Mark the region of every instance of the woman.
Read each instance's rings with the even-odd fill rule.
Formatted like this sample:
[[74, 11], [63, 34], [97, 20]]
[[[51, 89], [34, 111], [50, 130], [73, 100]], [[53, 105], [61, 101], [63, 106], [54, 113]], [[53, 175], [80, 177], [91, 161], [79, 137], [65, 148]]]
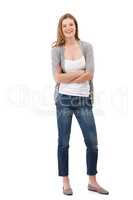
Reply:
[[56, 82], [55, 93], [55, 101], [57, 117], [58, 133], [58, 174], [63, 177], [63, 193], [67, 195], [72, 195], [73, 193], [70, 183], [69, 177], [68, 166], [68, 159], [69, 141], [71, 129], [72, 118], [73, 114], [75, 115], [81, 128], [86, 146], [86, 154], [87, 174], [89, 178], [88, 190], [94, 191], [103, 194], [108, 194], [110, 193], [99, 185], [96, 179], [97, 167], [98, 149], [97, 145], [98, 145], [96, 128], [92, 110], [93, 90], [93, 75], [94, 71], [93, 50], [91, 44], [80, 40], [78, 34], [78, 25], [75, 17], [68, 13], [60, 18], [58, 26], [57, 35], [57, 40], [52, 48], [52, 63], [53, 75]]

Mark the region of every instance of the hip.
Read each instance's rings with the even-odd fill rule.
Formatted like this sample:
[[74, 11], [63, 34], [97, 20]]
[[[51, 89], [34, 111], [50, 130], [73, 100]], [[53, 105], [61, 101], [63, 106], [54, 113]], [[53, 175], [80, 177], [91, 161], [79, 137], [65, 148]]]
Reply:
[[57, 97], [56, 98], [55, 103], [57, 107], [69, 107], [73, 108], [82, 107], [86, 107], [86, 106], [90, 108], [92, 108], [92, 105], [90, 95], [88, 97], [80, 96], [70, 95], [58, 93]]

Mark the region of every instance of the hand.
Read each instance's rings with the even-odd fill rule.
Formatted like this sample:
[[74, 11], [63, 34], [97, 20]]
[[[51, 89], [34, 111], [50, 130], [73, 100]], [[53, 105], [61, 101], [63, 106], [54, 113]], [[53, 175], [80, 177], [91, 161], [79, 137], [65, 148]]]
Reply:
[[82, 83], [89, 80], [93, 80], [91, 79], [93, 78], [91, 74], [87, 71], [88, 72], [84, 72], [84, 74], [80, 75], [80, 76], [72, 81], [72, 83]]

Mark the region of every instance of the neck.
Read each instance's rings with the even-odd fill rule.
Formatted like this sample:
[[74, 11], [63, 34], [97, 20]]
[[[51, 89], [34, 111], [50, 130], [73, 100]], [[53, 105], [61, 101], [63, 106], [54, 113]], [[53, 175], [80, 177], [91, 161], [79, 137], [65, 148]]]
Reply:
[[66, 38], [65, 41], [65, 45], [70, 46], [75, 44], [76, 43], [76, 39], [74, 38]]

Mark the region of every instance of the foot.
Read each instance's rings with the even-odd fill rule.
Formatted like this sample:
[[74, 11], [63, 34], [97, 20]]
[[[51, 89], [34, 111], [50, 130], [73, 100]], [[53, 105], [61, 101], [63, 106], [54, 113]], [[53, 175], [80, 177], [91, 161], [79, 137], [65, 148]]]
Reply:
[[101, 194], [103, 194], [108, 195], [109, 193], [107, 190], [102, 187], [96, 182], [94, 183], [89, 183], [88, 186], [88, 190], [100, 193]]
[[70, 188], [71, 188], [70, 184], [68, 183], [63, 183], [63, 188], [66, 190]]
[[66, 189], [63, 187], [63, 194], [68, 195], [73, 195], [73, 192], [71, 188], [70, 187]]
[[69, 178], [68, 177], [64, 177], [63, 180], [63, 193], [66, 195], [72, 195], [73, 193], [72, 189], [70, 185]]

